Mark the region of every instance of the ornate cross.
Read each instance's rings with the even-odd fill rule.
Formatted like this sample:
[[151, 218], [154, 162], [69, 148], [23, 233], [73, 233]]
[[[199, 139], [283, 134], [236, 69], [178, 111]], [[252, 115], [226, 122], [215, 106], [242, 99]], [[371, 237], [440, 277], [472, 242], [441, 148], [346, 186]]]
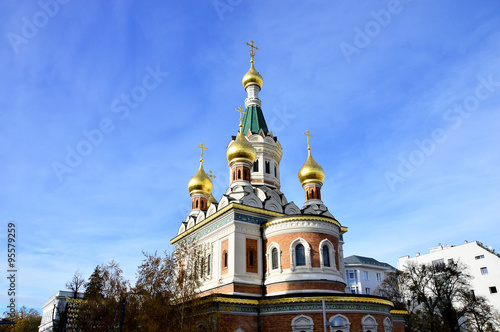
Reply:
[[308, 148], [309, 151], [310, 149], [310, 137], [314, 137], [310, 134], [310, 131], [309, 130], [305, 130], [307, 131], [303, 134], [307, 136]]
[[249, 44], [247, 41], [246, 44], [246, 45], [250, 46], [250, 48], [249, 52], [251, 56], [251, 63], [255, 62], [254, 61], [255, 52], [254, 49], [258, 50], [258, 47], [254, 46], [253, 41], [252, 39]]
[[201, 155], [200, 162], [203, 162], [203, 155], [204, 151], [202, 151], [207, 149], [204, 144], [203, 141], [201, 144], [196, 147], [201, 148]]
[[240, 112], [240, 122], [239, 127], [242, 128], [243, 128], [242, 119], [243, 121], [243, 114], [245, 114], [248, 112], [244, 111], [244, 110], [242, 106], [240, 105], [239, 107], [234, 110], [238, 110], [236, 111]]
[[211, 180], [212, 179], [216, 178], [216, 177], [210, 169], [208, 176]]

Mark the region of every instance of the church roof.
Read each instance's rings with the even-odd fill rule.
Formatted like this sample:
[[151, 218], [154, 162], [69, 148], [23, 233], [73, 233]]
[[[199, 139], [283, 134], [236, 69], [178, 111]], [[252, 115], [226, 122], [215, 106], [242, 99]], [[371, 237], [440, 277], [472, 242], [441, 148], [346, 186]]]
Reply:
[[243, 118], [243, 133], [246, 134], [250, 130], [254, 134], [258, 134], [260, 129], [264, 130], [263, 131], [264, 135], [267, 135], [268, 129], [261, 107], [256, 105], [249, 105], [246, 109], [246, 113]]
[[347, 264], [365, 264], [378, 266], [390, 268], [396, 270], [394, 267], [389, 264], [382, 262], [380, 262], [373, 258], [361, 256], [353, 255], [348, 257], [344, 258], [344, 263]]

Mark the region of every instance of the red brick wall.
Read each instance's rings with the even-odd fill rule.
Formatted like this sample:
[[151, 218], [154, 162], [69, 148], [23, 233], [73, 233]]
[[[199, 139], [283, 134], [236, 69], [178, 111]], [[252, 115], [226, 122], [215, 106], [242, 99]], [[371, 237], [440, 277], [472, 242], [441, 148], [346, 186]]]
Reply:
[[345, 292], [345, 285], [335, 282], [307, 281], [309, 282], [289, 282], [272, 285], [266, 287], [266, 293], [269, 294], [285, 291], [300, 290], [308, 289], [309, 290], [332, 290], [341, 292]]
[[265, 240], [266, 249], [272, 242], [279, 243], [282, 253], [282, 265], [283, 269], [287, 269], [291, 267], [290, 256], [290, 246], [293, 241], [300, 237], [308, 242], [311, 247], [311, 261], [312, 267], [320, 267], [320, 258], [319, 245], [325, 238], [331, 241], [335, 250], [335, 263], [337, 268], [339, 267], [338, 248], [338, 238], [334, 237], [335, 236], [325, 234], [308, 232], [309, 233], [290, 233], [274, 236]]
[[[258, 273], [258, 262], [257, 251], [258, 253], [257, 246], [257, 240], [253, 239], [248, 239], [247, 237], [246, 242], [246, 272], [257, 273]], [[253, 265], [250, 265], [250, 252], [252, 252], [253, 258]]]

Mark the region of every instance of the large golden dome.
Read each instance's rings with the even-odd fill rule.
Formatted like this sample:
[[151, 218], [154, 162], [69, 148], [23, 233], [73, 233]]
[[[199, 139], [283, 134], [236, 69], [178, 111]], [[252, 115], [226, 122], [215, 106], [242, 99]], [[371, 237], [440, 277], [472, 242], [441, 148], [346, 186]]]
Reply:
[[237, 135], [235, 140], [230, 144], [227, 150], [226, 155], [228, 161], [230, 166], [237, 162], [245, 162], [252, 165], [255, 160], [256, 152], [253, 146], [249, 142], [245, 136], [240, 131]]
[[325, 177], [325, 173], [323, 169], [313, 158], [311, 154], [310, 149], [308, 149], [308, 157], [306, 161], [302, 167], [299, 171], [298, 176], [300, 182], [303, 185], [310, 183], [317, 183], [322, 184]]
[[200, 166], [196, 174], [192, 177], [188, 183], [188, 190], [190, 195], [197, 194], [202, 194], [206, 196], [210, 195], [213, 188], [213, 185], [210, 179], [204, 171], [202, 162], [200, 162]]
[[251, 63], [251, 67], [249, 70], [244, 76], [242, 80], [242, 84], [245, 89], [248, 85], [255, 84], [259, 85], [261, 89], [263, 85], [263, 79], [261, 75], [259, 73], [254, 67], [253, 62]]

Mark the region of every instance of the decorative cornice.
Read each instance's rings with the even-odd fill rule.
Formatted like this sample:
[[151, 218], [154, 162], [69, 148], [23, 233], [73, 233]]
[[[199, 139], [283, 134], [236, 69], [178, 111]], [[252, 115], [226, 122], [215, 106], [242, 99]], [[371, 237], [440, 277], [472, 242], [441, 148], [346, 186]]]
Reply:
[[195, 231], [198, 230], [210, 222], [228, 211], [232, 209], [237, 209], [257, 213], [271, 216], [275, 217], [279, 216], [283, 216], [285, 214], [254, 207], [252, 207], [236, 203], [231, 203], [204, 220], [200, 223], [187, 230], [173, 238], [169, 243], [174, 244], [184, 238]]
[[[327, 296], [323, 297], [291, 297], [275, 299], [265, 299], [261, 300], [253, 299], [225, 298], [227, 297], [216, 297], [212, 300], [216, 302], [239, 304], [254, 305], [264, 305], [283, 304], [294, 303], [317, 302], [321, 302], [323, 298], [327, 302], [349, 302], [368, 303], [384, 305], [392, 307], [394, 306], [392, 302], [381, 298], [337, 296]], [[404, 310], [391, 310], [391, 313], [398, 314], [408, 314], [408, 312]]]
[[265, 228], [274, 225], [289, 221], [323, 221], [325, 222], [334, 224], [338, 226], [341, 230], [345, 229], [344, 233], [346, 230], [347, 232], [347, 228], [341, 225], [336, 219], [328, 217], [311, 215], [306, 215], [308, 216], [287, 216], [269, 221], [262, 226]]
[[407, 310], [392, 310], [389, 312], [393, 315], [407, 315], [409, 314]]

